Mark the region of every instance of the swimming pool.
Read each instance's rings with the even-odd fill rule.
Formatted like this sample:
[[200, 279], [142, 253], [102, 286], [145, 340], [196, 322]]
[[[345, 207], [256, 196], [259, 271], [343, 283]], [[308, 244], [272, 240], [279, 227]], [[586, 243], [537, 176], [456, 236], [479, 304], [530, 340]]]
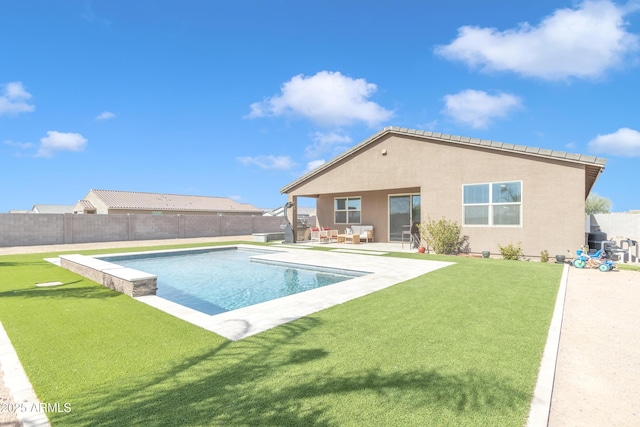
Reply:
[[100, 259], [125, 267], [157, 275], [157, 296], [207, 314], [213, 315], [253, 305], [337, 283], [364, 275], [362, 272], [277, 263], [272, 263], [254, 256], [274, 252], [235, 248], [200, 251], [166, 252], [100, 257]]

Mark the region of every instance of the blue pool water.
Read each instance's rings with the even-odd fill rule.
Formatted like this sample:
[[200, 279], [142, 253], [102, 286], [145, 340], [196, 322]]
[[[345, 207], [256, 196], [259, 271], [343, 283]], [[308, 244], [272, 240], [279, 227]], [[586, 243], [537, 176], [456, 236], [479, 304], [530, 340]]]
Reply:
[[255, 250], [234, 249], [212, 250], [205, 252], [150, 254], [105, 257], [101, 259], [123, 266], [157, 275], [157, 295], [174, 302], [211, 315], [248, 306], [351, 279], [362, 274], [341, 271], [318, 270], [250, 261], [250, 257], [263, 253]]

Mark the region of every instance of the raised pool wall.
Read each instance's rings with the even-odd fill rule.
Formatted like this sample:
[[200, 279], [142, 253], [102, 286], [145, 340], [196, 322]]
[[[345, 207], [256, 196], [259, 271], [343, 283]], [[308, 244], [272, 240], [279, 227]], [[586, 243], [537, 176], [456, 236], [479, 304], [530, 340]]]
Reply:
[[59, 255], [60, 266], [100, 284], [110, 289], [123, 293], [132, 297], [136, 297], [148, 295], [155, 295], [157, 290], [157, 276], [129, 268], [124, 267], [102, 260], [77, 254], [70, 255]]

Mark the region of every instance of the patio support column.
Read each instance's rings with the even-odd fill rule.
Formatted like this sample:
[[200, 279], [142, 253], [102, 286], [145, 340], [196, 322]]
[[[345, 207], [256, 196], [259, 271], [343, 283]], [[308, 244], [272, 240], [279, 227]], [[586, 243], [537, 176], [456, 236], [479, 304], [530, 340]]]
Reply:
[[293, 239], [295, 244], [297, 240], [297, 196], [293, 196], [289, 194], [288, 197], [288, 201], [292, 204], [291, 208], [286, 210], [286, 214], [293, 229]]

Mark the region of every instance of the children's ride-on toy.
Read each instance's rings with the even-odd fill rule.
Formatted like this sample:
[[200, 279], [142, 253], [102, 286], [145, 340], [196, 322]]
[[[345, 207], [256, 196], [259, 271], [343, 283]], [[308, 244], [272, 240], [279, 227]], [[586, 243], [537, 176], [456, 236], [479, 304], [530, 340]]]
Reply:
[[573, 263], [576, 268], [598, 268], [600, 271], [605, 272], [612, 270], [616, 267], [615, 263], [607, 259], [606, 253], [602, 250], [599, 250], [592, 254], [587, 251], [589, 250], [581, 249], [576, 252], [577, 256]]

